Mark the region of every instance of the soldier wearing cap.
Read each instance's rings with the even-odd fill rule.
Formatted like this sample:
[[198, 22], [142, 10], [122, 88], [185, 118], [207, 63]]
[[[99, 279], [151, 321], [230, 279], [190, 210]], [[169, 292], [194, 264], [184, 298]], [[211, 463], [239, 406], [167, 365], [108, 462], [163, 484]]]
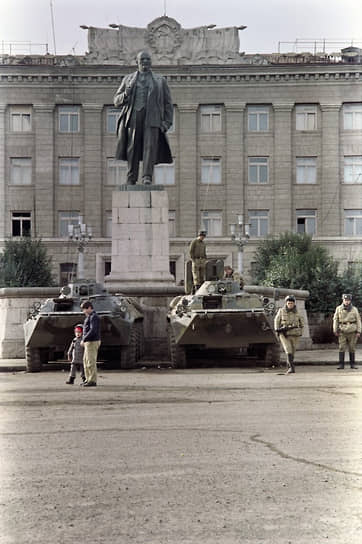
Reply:
[[287, 367], [286, 374], [295, 373], [294, 358], [295, 353], [299, 340], [299, 339], [303, 332], [304, 322], [302, 317], [298, 312], [296, 306], [296, 298], [292, 295], [285, 296], [285, 303], [283, 307], [279, 309], [275, 317], [274, 323], [274, 327], [279, 336], [280, 341], [287, 356]]
[[205, 274], [207, 258], [206, 255], [206, 245], [204, 242], [206, 235], [206, 231], [200, 230], [197, 238], [192, 241], [189, 247], [189, 251], [192, 262], [192, 273], [193, 277], [194, 291], [196, 291], [202, 284], [205, 280]]
[[352, 294], [342, 294], [342, 304], [336, 307], [333, 319], [333, 332], [338, 337], [339, 345], [339, 364], [338, 369], [344, 369], [345, 350], [349, 350], [350, 369], [358, 369], [355, 365], [355, 350], [358, 339], [361, 333], [361, 317], [356, 307], [352, 305]]

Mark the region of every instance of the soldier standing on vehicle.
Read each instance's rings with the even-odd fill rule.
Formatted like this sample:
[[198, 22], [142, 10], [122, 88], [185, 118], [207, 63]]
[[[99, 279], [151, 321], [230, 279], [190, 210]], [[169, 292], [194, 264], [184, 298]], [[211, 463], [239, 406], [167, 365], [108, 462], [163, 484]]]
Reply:
[[198, 236], [198, 237], [193, 240], [190, 245], [189, 248], [190, 257], [192, 261], [192, 271], [194, 288], [194, 292], [201, 287], [202, 284], [205, 280], [205, 274], [207, 258], [206, 257], [206, 245], [204, 242], [206, 235], [206, 231], [200, 230]]
[[344, 369], [345, 352], [348, 348], [351, 369], [358, 369], [355, 365], [355, 350], [358, 339], [361, 333], [361, 317], [356, 307], [352, 305], [352, 294], [342, 294], [342, 304], [336, 307], [333, 319], [333, 332], [338, 337], [339, 343], [339, 364], [338, 369]]
[[279, 334], [279, 338], [282, 346], [287, 356], [287, 367], [286, 374], [295, 373], [294, 358], [296, 349], [303, 331], [304, 323], [302, 316], [298, 312], [296, 306], [296, 298], [292, 295], [288, 295], [285, 299], [285, 305], [279, 309], [275, 317], [274, 324], [275, 331]]

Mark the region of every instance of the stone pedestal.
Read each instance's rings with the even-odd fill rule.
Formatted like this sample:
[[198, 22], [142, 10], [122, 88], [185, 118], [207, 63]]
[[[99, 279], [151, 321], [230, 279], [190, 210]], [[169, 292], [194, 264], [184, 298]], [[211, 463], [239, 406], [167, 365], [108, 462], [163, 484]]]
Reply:
[[151, 287], [165, 287], [174, 285], [174, 278], [169, 271], [169, 243], [168, 220], [168, 195], [162, 186], [125, 185], [112, 193], [112, 261], [111, 274], [105, 277], [105, 284], [107, 288], [134, 288], [146, 286]]

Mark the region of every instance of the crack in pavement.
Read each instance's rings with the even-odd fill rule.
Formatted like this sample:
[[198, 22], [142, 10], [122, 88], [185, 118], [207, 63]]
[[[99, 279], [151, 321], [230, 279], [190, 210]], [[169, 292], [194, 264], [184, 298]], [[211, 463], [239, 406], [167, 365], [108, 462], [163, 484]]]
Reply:
[[289, 459], [294, 461], [300, 463], [313, 466], [333, 472], [342, 474], [355, 476], [362, 477], [362, 473], [339, 469], [320, 463], [308, 460], [300, 457], [296, 457], [288, 454], [279, 449], [272, 443], [267, 441], [260, 438], [260, 434], [256, 434], [250, 437], [250, 439], [252, 442], [264, 445], [271, 451], [275, 453], [284, 459]]

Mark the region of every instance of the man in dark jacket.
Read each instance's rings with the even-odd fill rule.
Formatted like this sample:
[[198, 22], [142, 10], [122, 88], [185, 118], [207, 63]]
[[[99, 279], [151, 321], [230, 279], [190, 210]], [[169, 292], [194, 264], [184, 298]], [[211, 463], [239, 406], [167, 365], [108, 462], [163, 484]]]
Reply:
[[128, 164], [127, 184], [137, 184], [139, 169], [139, 162], [143, 159], [143, 184], [151, 184], [152, 180], [154, 165], [161, 163], [173, 163], [166, 132], [172, 124], [173, 116], [173, 106], [169, 89], [166, 80], [162, 76], [151, 73], [151, 58], [149, 53], [142, 51], [137, 56], [138, 71], [125, 76], [114, 98], [114, 105], [121, 109], [117, 127], [118, 139], [116, 153], [116, 160], [126, 160]]
[[82, 344], [84, 348], [84, 356], [83, 361], [86, 380], [82, 385], [85, 387], [92, 387], [97, 385], [97, 355], [100, 344], [100, 320], [98, 314], [94, 311], [92, 303], [89, 300], [82, 303], [81, 308], [86, 317], [83, 326], [83, 333]]

